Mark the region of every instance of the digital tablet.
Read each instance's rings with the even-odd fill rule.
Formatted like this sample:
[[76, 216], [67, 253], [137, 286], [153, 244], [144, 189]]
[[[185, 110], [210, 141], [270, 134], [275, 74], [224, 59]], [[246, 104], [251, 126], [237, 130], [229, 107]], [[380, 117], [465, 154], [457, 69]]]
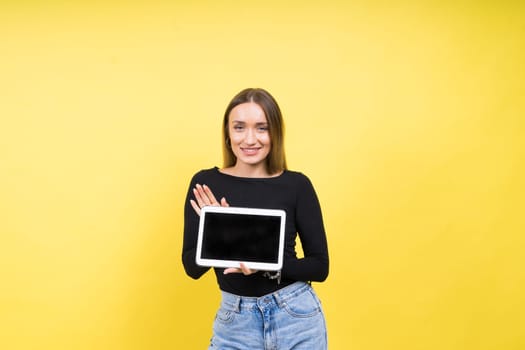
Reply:
[[267, 271], [281, 270], [283, 260], [284, 240], [286, 214], [284, 210], [234, 207], [224, 207], [208, 206], [201, 209], [198, 234], [196, 261], [197, 265], [226, 268], [231, 267], [239, 267], [241, 262], [251, 269]]

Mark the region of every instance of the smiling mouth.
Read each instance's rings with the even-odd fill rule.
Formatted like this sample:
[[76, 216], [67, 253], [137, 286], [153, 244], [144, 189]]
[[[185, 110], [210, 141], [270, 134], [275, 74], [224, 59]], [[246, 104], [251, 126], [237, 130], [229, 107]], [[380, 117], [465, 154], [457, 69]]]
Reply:
[[257, 153], [260, 149], [261, 148], [241, 148], [241, 150], [242, 150], [244, 154], [249, 155], [253, 155]]

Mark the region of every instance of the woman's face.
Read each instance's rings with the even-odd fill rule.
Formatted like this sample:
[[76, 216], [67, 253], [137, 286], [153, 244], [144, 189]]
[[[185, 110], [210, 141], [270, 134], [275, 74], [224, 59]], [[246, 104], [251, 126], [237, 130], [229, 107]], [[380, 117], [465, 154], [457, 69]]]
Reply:
[[261, 107], [257, 103], [249, 102], [238, 105], [231, 110], [228, 120], [228, 126], [231, 148], [237, 159], [236, 166], [242, 166], [247, 165], [253, 167], [262, 167], [266, 170], [266, 160], [271, 148], [271, 144], [268, 124], [267, 119]]

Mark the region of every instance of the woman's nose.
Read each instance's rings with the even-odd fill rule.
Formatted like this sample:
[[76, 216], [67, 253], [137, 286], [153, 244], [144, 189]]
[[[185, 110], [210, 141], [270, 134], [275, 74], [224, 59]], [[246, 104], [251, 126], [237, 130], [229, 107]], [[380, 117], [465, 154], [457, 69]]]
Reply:
[[245, 141], [246, 143], [251, 144], [256, 143], [257, 138], [256, 137], [255, 131], [252, 129], [248, 129], [246, 134]]

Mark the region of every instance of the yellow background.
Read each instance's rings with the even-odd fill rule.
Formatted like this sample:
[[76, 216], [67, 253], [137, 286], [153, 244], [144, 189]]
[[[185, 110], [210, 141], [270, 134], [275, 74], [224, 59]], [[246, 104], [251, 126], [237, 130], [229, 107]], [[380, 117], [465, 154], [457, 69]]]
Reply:
[[0, 348], [7, 350], [32, 349], [201, 349], [207, 346], [219, 296], [212, 273], [195, 282], [185, 276], [180, 260], [183, 202], [189, 179], [197, 170], [221, 164], [220, 123], [226, 104], [242, 87], [266, 87], [280, 101], [287, 127], [287, 153], [291, 169], [304, 171], [313, 181], [323, 206], [331, 257], [331, 274], [325, 283], [315, 285], [325, 308], [331, 349], [383, 350], [388, 349], [477, 349], [525, 349], [525, 228], [524, 213], [525, 177], [525, 7], [521, 1], [145, 1], [11, 1], [0, 4]]

